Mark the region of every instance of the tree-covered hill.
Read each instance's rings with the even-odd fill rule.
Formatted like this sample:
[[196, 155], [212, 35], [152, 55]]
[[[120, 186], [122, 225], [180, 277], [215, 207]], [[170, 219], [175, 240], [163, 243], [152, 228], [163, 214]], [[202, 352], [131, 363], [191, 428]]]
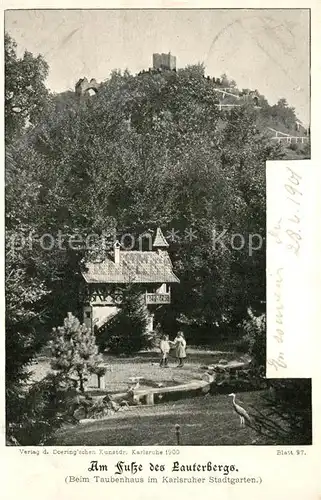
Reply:
[[[223, 126], [228, 120], [228, 115], [233, 108], [248, 106], [256, 110], [256, 125], [260, 132], [272, 140], [277, 131], [282, 136], [292, 136], [291, 144], [282, 140], [282, 148], [286, 158], [292, 155], [294, 159], [310, 158], [309, 128], [304, 127], [296, 115], [294, 108], [289, 106], [285, 98], [280, 98], [276, 104], [270, 105], [266, 98], [257, 89], [253, 90], [247, 88], [239, 89], [235, 81], [230, 79], [224, 74], [218, 77], [205, 76], [205, 69], [202, 64], [194, 66], [194, 75], [202, 76], [209, 96], [213, 97], [213, 101], [220, 112], [220, 121]], [[138, 79], [145, 82], [152, 78], [155, 82], [176, 81], [176, 84], [181, 85], [181, 78], [184, 73], [184, 69], [165, 71], [151, 69], [147, 71], [142, 71], [136, 75], [132, 75], [126, 70], [123, 75], [115, 71], [113, 76], [124, 77], [128, 79]], [[74, 92], [69, 91], [54, 96], [56, 109], [60, 110], [67, 106], [72, 106], [74, 102], [79, 102], [79, 97]], [[100, 84], [100, 92], [104, 92], [109, 79]], [[155, 96], [155, 107], [160, 96]], [[295, 137], [301, 138], [295, 142]]]
[[[82, 259], [87, 257], [83, 244], [68, 244], [69, 238], [94, 234], [98, 246], [101, 233], [116, 230], [119, 236], [127, 232], [137, 236], [160, 225], [171, 243], [171, 255], [182, 284], [173, 291], [173, 304], [165, 319], [173, 325], [179, 317], [192, 324], [214, 326], [236, 324], [246, 316], [248, 307], [262, 311], [265, 303], [265, 161], [285, 157], [284, 147], [271, 140], [260, 122], [265, 114], [270, 121], [277, 106], [269, 106], [261, 95], [258, 107], [246, 90], [238, 91], [235, 83], [206, 77], [202, 65], [190, 66], [174, 71], [147, 71], [137, 75], [115, 71], [100, 86], [96, 95], [81, 97], [70, 91], [53, 96], [43, 89], [48, 68], [43, 58], [27, 54], [28, 74], [21, 59], [17, 58], [13, 41], [6, 37], [6, 98], [7, 147], [6, 152], [7, 306], [7, 328], [12, 332], [21, 329], [26, 332], [48, 331], [51, 325], [58, 325], [69, 310], [80, 314], [82, 305], [80, 268]], [[227, 87], [248, 97], [239, 99], [240, 106], [221, 110], [222, 94], [215, 91], [215, 86]], [[284, 125], [290, 131], [296, 115], [282, 102]], [[23, 115], [14, 104], [18, 99], [23, 105]], [[24, 238], [28, 245], [17, 244], [17, 237]]]

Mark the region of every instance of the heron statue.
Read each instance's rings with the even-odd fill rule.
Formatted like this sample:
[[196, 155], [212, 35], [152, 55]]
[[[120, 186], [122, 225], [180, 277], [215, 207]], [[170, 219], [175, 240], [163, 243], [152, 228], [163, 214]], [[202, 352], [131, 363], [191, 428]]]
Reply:
[[246, 422], [251, 423], [251, 419], [249, 415], [244, 408], [237, 404], [236, 405], [235, 399], [236, 397], [234, 393], [232, 393], [228, 395], [232, 397], [233, 397], [233, 408], [240, 418], [240, 425], [241, 427], [245, 425], [245, 421], [248, 421]]

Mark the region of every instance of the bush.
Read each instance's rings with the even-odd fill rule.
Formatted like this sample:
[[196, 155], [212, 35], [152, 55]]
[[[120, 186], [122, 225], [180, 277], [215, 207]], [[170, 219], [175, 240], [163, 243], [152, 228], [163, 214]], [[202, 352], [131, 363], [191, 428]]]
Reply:
[[76, 381], [79, 385], [80, 391], [84, 393], [84, 384], [90, 374], [96, 374], [102, 376], [103, 372], [102, 362], [102, 358], [98, 353], [98, 348], [95, 342], [95, 335], [83, 325], [80, 325], [80, 321], [69, 312], [67, 317], [64, 321], [64, 326], [53, 330], [53, 336], [50, 345], [53, 358], [51, 364], [52, 368], [59, 371], [67, 380]]
[[250, 367], [246, 372], [246, 377], [251, 383], [251, 389], [261, 389], [266, 387], [266, 380], [265, 376], [266, 372], [266, 318], [264, 314], [258, 317], [253, 315], [252, 311], [249, 311], [250, 318], [242, 323], [242, 328], [245, 333], [235, 344], [235, 348], [240, 352], [249, 354], [251, 361]]
[[290, 149], [293, 151], [298, 151], [300, 148], [299, 144], [294, 142], [291, 142], [289, 146], [289, 150]]
[[249, 353], [250, 349], [250, 340], [247, 336], [243, 336], [235, 342], [234, 347], [235, 345], [235, 350], [240, 353]]
[[49, 375], [39, 382], [27, 386], [27, 376], [23, 387], [20, 381], [7, 387], [7, 428], [6, 437], [8, 445], [31, 445], [44, 444], [61, 425], [72, 418], [72, 409], [76, 403], [70, 399], [70, 393], [77, 399], [77, 385], [84, 392], [84, 381], [89, 373], [96, 373], [101, 375], [103, 370], [94, 337], [75, 317], [70, 314], [65, 320], [64, 326], [54, 330], [52, 339], [49, 346], [50, 353], [53, 357], [51, 365], [58, 373]]
[[20, 411], [16, 418], [15, 424], [11, 424], [7, 437], [7, 444], [12, 445], [44, 445], [64, 423], [72, 421], [72, 402], [68, 397], [71, 387], [61, 375], [50, 374], [41, 381], [33, 384], [25, 393], [21, 398]]
[[215, 384], [212, 385], [212, 391], [215, 393], [222, 393], [227, 394], [233, 392], [235, 393], [240, 392], [262, 389], [266, 388], [266, 380], [263, 373], [263, 377], [257, 377], [253, 376], [253, 368], [248, 368], [246, 369], [240, 369], [236, 371], [224, 370], [216, 373], [215, 380]]
[[237, 342], [237, 348], [242, 352], [246, 352], [252, 357], [252, 366], [258, 369], [265, 367], [266, 359], [266, 319], [265, 315], [257, 317], [249, 310], [250, 319], [246, 320], [242, 323], [243, 330], [245, 333], [241, 339]]

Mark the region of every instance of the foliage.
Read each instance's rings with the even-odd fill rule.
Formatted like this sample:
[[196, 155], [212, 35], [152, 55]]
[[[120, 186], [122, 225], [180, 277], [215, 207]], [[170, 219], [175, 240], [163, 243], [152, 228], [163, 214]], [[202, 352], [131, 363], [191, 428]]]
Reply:
[[37, 304], [45, 294], [42, 284], [37, 283], [37, 280], [32, 281], [27, 275], [25, 271], [13, 266], [8, 270], [7, 264], [6, 275], [6, 335], [5, 339], [6, 349], [6, 414], [7, 434], [12, 435], [11, 429], [15, 429], [19, 422], [19, 415], [24, 414], [25, 386], [29, 377], [27, 368], [36, 354], [42, 347], [44, 340], [41, 336], [37, 334], [37, 328], [39, 324], [39, 319], [37, 315]]
[[[119, 235], [129, 232], [135, 236], [161, 225], [165, 233], [173, 228], [180, 233], [170, 247], [175, 272], [180, 277], [181, 285], [173, 288], [170, 318], [165, 315], [160, 319], [166, 331], [176, 328], [178, 320], [183, 318], [191, 324], [205, 325], [209, 329], [235, 327], [246, 317], [248, 306], [259, 313], [265, 308], [265, 161], [282, 157], [282, 149], [265, 137], [258, 125], [258, 113], [247, 103], [227, 113], [217, 107], [221, 96], [214, 92], [213, 82], [204, 77], [204, 66], [196, 65], [175, 71], [147, 72], [135, 76], [128, 73], [113, 72], [101, 86], [96, 96], [80, 100], [71, 92], [55, 95], [36, 126], [26, 131], [24, 137], [7, 152], [12, 157], [7, 166], [8, 223], [11, 229], [20, 232], [23, 224], [39, 235], [49, 233], [56, 243], [63, 232], [63, 246], [45, 252], [36, 241], [32, 248], [33, 272], [50, 292], [43, 300], [47, 327], [62, 319], [67, 307], [79, 314], [83, 299], [81, 291], [81, 262], [88, 257], [88, 250], [82, 242], [71, 247], [70, 239], [80, 235], [83, 241], [94, 232], [97, 242], [103, 231], [111, 232], [116, 228]], [[260, 248], [250, 253], [249, 237], [256, 234], [262, 237]], [[244, 246], [236, 251], [231, 243], [236, 233], [244, 237]], [[223, 231], [225, 237], [213, 245], [213, 231], [218, 235]], [[262, 113], [270, 108], [261, 95]], [[197, 237], [186, 236], [191, 228]]]
[[80, 392], [84, 392], [84, 385], [90, 374], [94, 373], [102, 375], [102, 358], [98, 353], [98, 349], [95, 342], [95, 336], [84, 325], [80, 325], [80, 321], [69, 312], [67, 317], [64, 321], [64, 326], [53, 330], [52, 338], [50, 345], [52, 358], [51, 365], [54, 370], [56, 370], [68, 380], [75, 380], [79, 385]]
[[[258, 117], [262, 116], [266, 123], [273, 123], [281, 112], [284, 127], [292, 126], [294, 117], [291, 109], [282, 101], [274, 108], [259, 94], [262, 109], [259, 114], [247, 103], [227, 113], [217, 107], [220, 97], [204, 74], [203, 65], [189, 66], [178, 71], [148, 72], [136, 76], [114, 72], [101, 86], [96, 96], [79, 100], [70, 92], [50, 96], [44, 84], [49, 69], [43, 58], [26, 52], [21, 59], [17, 55], [15, 42], [6, 34], [5, 41], [6, 85], [5, 98], [6, 140], [6, 343], [7, 421], [10, 428], [16, 424], [18, 415], [27, 415], [24, 411], [28, 365], [46, 341], [46, 331], [62, 320], [67, 309], [79, 314], [83, 303], [81, 263], [89, 254], [83, 240], [94, 233], [95, 245], [104, 231], [129, 232], [135, 236], [161, 225], [165, 232], [173, 228], [179, 232], [170, 249], [175, 271], [181, 280], [181, 285], [172, 289], [172, 308], [159, 317], [163, 328], [169, 334], [182, 318], [188, 325], [200, 325], [212, 332], [238, 326], [246, 316], [249, 307], [259, 315], [265, 307], [265, 161], [283, 157], [282, 149], [265, 137]], [[55, 332], [64, 360], [57, 354], [57, 365], [67, 379], [77, 366], [82, 385], [86, 371], [94, 371], [98, 364], [93, 338], [78, 325], [72, 333], [67, 325]], [[137, 298], [124, 298], [124, 306], [117, 317], [113, 345], [114, 350], [133, 351], [144, 345], [145, 318]], [[74, 335], [77, 347], [86, 344], [87, 361], [80, 353], [69, 356], [68, 347]], [[263, 235], [261, 248], [250, 253], [248, 242], [250, 234]], [[234, 250], [231, 239], [237, 232], [245, 238], [245, 246], [239, 250]], [[223, 244], [213, 244], [213, 231], [224, 232]], [[55, 243], [52, 247], [44, 244], [44, 234]], [[196, 237], [188, 238], [185, 230], [194, 229]], [[229, 79], [227, 85], [235, 87]]]
[[250, 317], [242, 322], [241, 329], [244, 332], [242, 337], [235, 342], [235, 348], [241, 352], [245, 352], [250, 356], [251, 360], [250, 366], [243, 374], [246, 380], [252, 384], [252, 388], [262, 388], [266, 387], [265, 377], [266, 371], [266, 318], [265, 314], [256, 317], [250, 309], [248, 313]]
[[26, 126], [31, 126], [36, 124], [48, 104], [48, 98], [49, 94], [44, 82], [47, 76], [49, 67], [41, 55], [35, 57], [26, 50], [22, 58], [18, 58], [16, 52], [16, 42], [5, 32], [5, 103], [6, 141], [9, 142], [17, 135], [21, 134]]
[[257, 407], [253, 412], [253, 414], [258, 432], [273, 439], [276, 444], [291, 445], [307, 445], [312, 444], [312, 417], [311, 394], [311, 379], [272, 379], [268, 381], [269, 387], [262, 399], [262, 407], [260, 411]]
[[242, 369], [234, 371], [227, 369], [220, 368], [215, 370], [215, 383], [211, 385], [211, 393], [216, 394], [228, 394], [232, 392], [236, 393], [241, 392], [258, 389], [257, 385], [249, 375], [249, 371], [246, 369]]
[[242, 328], [245, 333], [239, 343], [240, 346], [243, 346], [242, 351], [247, 353], [251, 356], [253, 364], [258, 367], [264, 367], [266, 360], [265, 344], [266, 330], [266, 319], [265, 315], [260, 316], [256, 317], [250, 309], [248, 313], [250, 317], [242, 322]]
[[27, 274], [27, 270], [17, 266], [21, 263], [13, 259], [8, 255], [6, 274], [6, 350], [7, 352], [6, 363], [7, 382], [16, 381], [21, 377], [23, 379], [24, 367], [33, 357], [42, 340], [40, 337], [36, 338], [36, 329], [39, 319], [37, 313], [37, 308], [42, 299], [46, 294], [43, 283], [39, 282], [36, 277], [32, 280], [31, 276]]
[[7, 431], [7, 444], [22, 445], [43, 445], [47, 443], [57, 430], [67, 422], [72, 423], [76, 422], [72, 415], [75, 404], [74, 397], [71, 401], [71, 396], [72, 388], [61, 375], [49, 374], [42, 380], [33, 384], [29, 387], [21, 394], [19, 404], [15, 406], [17, 412], [14, 421], [9, 424]]
[[289, 107], [287, 102], [285, 98], [278, 100], [277, 104], [271, 107], [271, 115], [272, 119], [276, 120], [284, 126], [288, 130], [294, 129], [296, 121], [297, 121], [294, 108], [293, 107]]
[[[33, 251], [29, 235], [36, 231], [39, 221], [34, 215], [33, 206], [36, 200], [39, 181], [36, 176], [38, 157], [33, 149], [18, 140], [23, 133], [40, 119], [44, 109], [49, 101], [48, 92], [43, 82], [49, 68], [41, 56], [35, 58], [26, 51], [22, 59], [17, 58], [16, 43], [5, 33], [5, 97], [6, 179], [6, 232], [5, 236], [6, 252], [5, 272], [6, 282], [6, 397], [7, 431], [16, 425], [18, 417], [21, 413], [25, 395], [25, 384], [28, 379], [28, 365], [45, 341], [42, 333], [47, 311], [45, 301], [50, 291], [46, 285], [41, 260]], [[29, 165], [35, 170], [32, 176], [29, 171]]]
[[[197, 323], [220, 324], [232, 321], [236, 324], [242, 319], [248, 306], [257, 307], [264, 295], [265, 265], [264, 240], [261, 249], [251, 256], [247, 245], [238, 252], [231, 250], [230, 240], [234, 233], [241, 233], [248, 241], [249, 233], [265, 235], [265, 203], [263, 194], [265, 183], [265, 160], [278, 157], [278, 149], [259, 134], [255, 127], [255, 115], [249, 107], [238, 108], [226, 116], [221, 114], [216, 106], [217, 98], [208, 80], [202, 76], [202, 68], [189, 68], [162, 74], [146, 74], [138, 76], [114, 74], [101, 87], [97, 96], [77, 104], [70, 96], [31, 134], [27, 148], [33, 168], [28, 169], [28, 182], [37, 186], [32, 210], [34, 220], [41, 221], [41, 227], [56, 238], [61, 227], [67, 238], [78, 232], [84, 238], [90, 233], [100, 234], [116, 226], [120, 233], [129, 232], [135, 236], [161, 224], [165, 231], [174, 227], [180, 235], [170, 248], [175, 270], [181, 279], [182, 286], [173, 291], [173, 320], [183, 314]], [[61, 317], [61, 310], [69, 299], [77, 312], [81, 302], [78, 291], [81, 278], [78, 267], [85, 250], [80, 247], [76, 250], [47, 252], [43, 260], [47, 264], [52, 316]], [[226, 247], [213, 248], [213, 229], [226, 231]], [[190, 227], [197, 236], [191, 241], [183, 235]], [[24, 156], [16, 154], [16, 162], [23, 171]], [[66, 290], [60, 310], [62, 284]], [[184, 287], [184, 295], [177, 290]], [[226, 124], [221, 127], [222, 118]]]
[[151, 341], [147, 333], [147, 313], [140, 290], [130, 284], [121, 291], [121, 308], [117, 314], [101, 331], [97, 333], [97, 340], [101, 350], [108, 348], [111, 353], [118, 354], [124, 354], [129, 355], [149, 346]]

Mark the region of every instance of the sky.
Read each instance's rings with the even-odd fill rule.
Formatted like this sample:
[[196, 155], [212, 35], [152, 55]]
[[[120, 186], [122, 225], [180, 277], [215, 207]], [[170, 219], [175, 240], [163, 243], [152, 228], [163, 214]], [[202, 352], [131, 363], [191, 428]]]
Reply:
[[246, 9], [140, 10], [17, 10], [5, 11], [5, 28], [17, 43], [19, 56], [27, 49], [35, 55], [42, 53], [49, 65], [50, 69], [46, 84], [54, 92], [74, 89], [75, 84], [81, 77], [94, 78], [99, 82], [107, 79], [113, 69], [128, 69], [132, 74], [152, 66], [152, 53], [157, 52], [170, 52], [177, 57], [177, 68], [203, 61], [206, 75], [218, 77], [224, 73], [236, 81], [238, 88], [258, 89], [272, 105], [284, 96], [290, 105], [295, 107], [297, 115], [305, 125], [309, 124], [310, 96], [309, 13], [307, 9]]

